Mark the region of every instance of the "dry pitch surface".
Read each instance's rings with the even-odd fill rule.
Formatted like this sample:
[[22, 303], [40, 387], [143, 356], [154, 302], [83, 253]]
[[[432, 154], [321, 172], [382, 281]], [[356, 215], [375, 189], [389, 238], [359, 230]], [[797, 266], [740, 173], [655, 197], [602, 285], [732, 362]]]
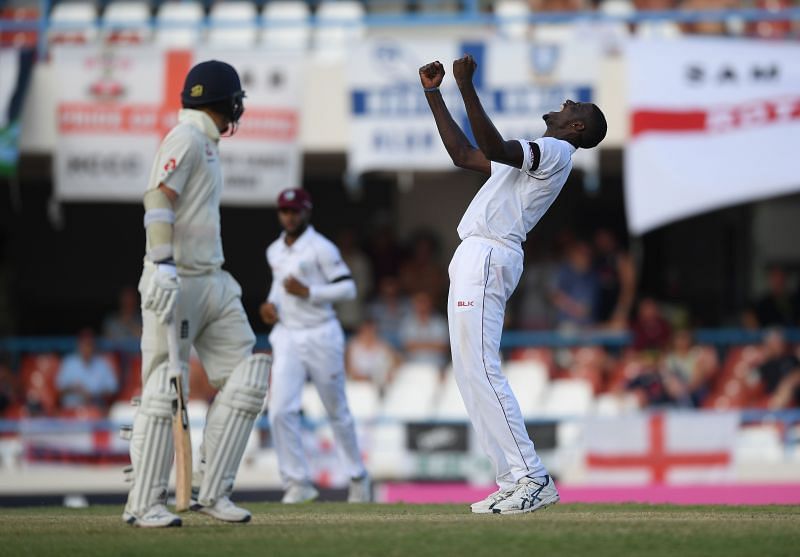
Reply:
[[750, 556], [766, 557], [800, 555], [800, 507], [773, 506], [755, 507], [681, 507], [673, 506], [561, 504], [533, 514], [503, 517], [495, 515], [470, 515], [465, 505], [349, 505], [341, 503], [320, 503], [289, 507], [276, 504], [249, 504], [254, 520], [248, 525], [226, 525], [195, 513], [186, 514], [183, 528], [151, 530], [135, 529], [120, 522], [121, 507], [100, 506], [79, 510], [50, 507], [12, 509], [0, 508], [0, 556], [44, 555], [89, 557], [94, 555], [133, 556], [311, 556], [324, 555], [347, 556], [524, 556], [585, 555], [593, 557], [635, 555], [680, 557], [689, 555]]

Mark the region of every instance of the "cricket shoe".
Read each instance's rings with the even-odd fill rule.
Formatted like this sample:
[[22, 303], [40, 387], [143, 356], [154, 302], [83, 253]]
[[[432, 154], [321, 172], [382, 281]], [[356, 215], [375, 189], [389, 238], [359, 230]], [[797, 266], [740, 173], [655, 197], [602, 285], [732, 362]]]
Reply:
[[225, 522], [236, 523], [245, 523], [251, 521], [251, 513], [245, 509], [237, 506], [226, 496], [222, 496], [211, 506], [204, 506], [199, 504], [196, 500], [192, 500], [191, 510], [202, 513]]
[[281, 502], [287, 504], [293, 504], [311, 502], [318, 498], [319, 493], [315, 487], [309, 483], [303, 482], [305, 483], [292, 483], [286, 491]]
[[483, 500], [476, 502], [471, 505], [471, 511], [475, 514], [491, 514], [495, 505], [509, 496], [516, 490], [516, 486], [512, 487], [512, 488], [503, 490], [503, 489], [497, 491], [489, 495]]
[[559, 494], [551, 477], [547, 475], [535, 478], [525, 477], [519, 480], [514, 491], [491, 509], [494, 514], [513, 514], [528, 513], [551, 506], [560, 500]]
[[371, 482], [368, 475], [365, 473], [363, 477], [351, 479], [349, 487], [347, 502], [350, 503], [367, 503], [371, 502]]
[[150, 508], [147, 512], [140, 516], [137, 516], [127, 511], [123, 512], [122, 519], [127, 523], [137, 527], [148, 528], [179, 527], [183, 524], [180, 517], [168, 511], [166, 507], [162, 504], [156, 504]]

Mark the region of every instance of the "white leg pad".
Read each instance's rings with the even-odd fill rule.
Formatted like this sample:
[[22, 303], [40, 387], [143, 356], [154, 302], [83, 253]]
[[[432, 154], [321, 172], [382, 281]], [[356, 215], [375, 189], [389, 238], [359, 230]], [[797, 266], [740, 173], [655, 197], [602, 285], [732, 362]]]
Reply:
[[255, 420], [261, 411], [267, 394], [270, 368], [272, 360], [270, 356], [263, 354], [253, 354], [240, 363], [232, 372], [209, 410], [203, 445], [206, 461], [199, 484], [198, 503], [203, 506], [212, 506], [221, 497], [231, 495], [236, 474]]
[[168, 479], [174, 452], [171, 427], [172, 407], [175, 396], [168, 387], [168, 364], [165, 363], [155, 369], [146, 382], [132, 429], [130, 452], [132, 466], [133, 484], [129, 493], [126, 511], [138, 517], [143, 516], [154, 504], [162, 504], [166, 502]]

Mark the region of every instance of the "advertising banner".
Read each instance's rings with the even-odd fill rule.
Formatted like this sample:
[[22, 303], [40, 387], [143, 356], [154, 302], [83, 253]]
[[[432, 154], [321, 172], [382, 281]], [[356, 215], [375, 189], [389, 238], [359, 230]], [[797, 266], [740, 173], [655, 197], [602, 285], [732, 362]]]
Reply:
[[[488, 115], [506, 139], [522, 138], [533, 139], [540, 137], [546, 129], [541, 115], [553, 110], [558, 110], [565, 99], [594, 101], [601, 50], [592, 47], [592, 42], [568, 44], [506, 41], [460, 42], [453, 40], [401, 40], [378, 39], [362, 42], [351, 54], [352, 62], [348, 64], [352, 118], [348, 168], [352, 175], [374, 170], [448, 170], [454, 167], [442, 144], [420, 84], [418, 68], [430, 61], [440, 60], [447, 74], [440, 89], [454, 118], [471, 139], [471, 133], [461, 98], [452, 76], [452, 60], [471, 53], [477, 63], [474, 82]], [[579, 150], [574, 159], [576, 166], [591, 170], [596, 166], [596, 152]]]
[[151, 165], [160, 141], [176, 122], [183, 82], [187, 72], [197, 62], [209, 59], [227, 60], [237, 68], [246, 92], [244, 117], [234, 137], [220, 139], [225, 185], [222, 202], [228, 205], [273, 205], [280, 190], [301, 185], [301, 155], [298, 141], [300, 121], [301, 61], [291, 57], [252, 52], [227, 53], [203, 47], [192, 51], [165, 51], [150, 47], [122, 48], [90, 46], [62, 46], [53, 49], [53, 65], [56, 71], [58, 136], [55, 157], [56, 192], [59, 199], [67, 201], [139, 201], [146, 187]]
[[658, 41], [633, 41], [627, 50], [630, 122], [630, 139], [625, 151], [625, 187], [628, 222], [632, 233], [641, 234], [664, 224], [713, 209], [800, 190], [796, 156], [800, 126], [800, 44], [725, 38], [687, 38], [670, 41], [668, 45]]

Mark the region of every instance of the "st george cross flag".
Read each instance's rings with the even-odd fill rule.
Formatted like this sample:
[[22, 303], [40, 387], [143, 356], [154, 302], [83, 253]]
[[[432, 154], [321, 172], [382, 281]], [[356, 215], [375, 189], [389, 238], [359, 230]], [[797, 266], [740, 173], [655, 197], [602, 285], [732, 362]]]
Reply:
[[675, 411], [588, 420], [585, 429], [585, 461], [588, 482], [593, 483], [609, 483], [635, 485], [712, 483], [731, 481], [733, 474], [733, 455], [739, 423], [739, 415], [734, 412], [685, 412]]
[[630, 232], [638, 235], [667, 223], [714, 209], [800, 190], [797, 155], [800, 132], [800, 45], [796, 42], [763, 41], [740, 39], [694, 37], [666, 42], [651, 40], [632, 41], [627, 49], [630, 137], [625, 149], [625, 185], [626, 207]]

